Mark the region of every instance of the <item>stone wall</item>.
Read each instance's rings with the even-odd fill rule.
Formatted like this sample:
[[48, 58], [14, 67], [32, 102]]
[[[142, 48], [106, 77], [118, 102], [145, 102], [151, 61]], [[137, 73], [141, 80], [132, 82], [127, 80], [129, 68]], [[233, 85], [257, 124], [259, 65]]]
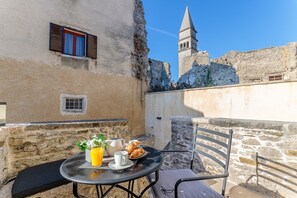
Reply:
[[[10, 193], [12, 182], [6, 185], [7, 181], [16, 176], [18, 172], [28, 167], [52, 161], [66, 158], [80, 151], [75, 145], [78, 140], [87, 139], [96, 134], [100, 133], [105, 135], [109, 138], [118, 137], [123, 138], [127, 141], [131, 139], [132, 136], [128, 126], [128, 121], [124, 119], [115, 119], [113, 120], [106, 120], [71, 122], [43, 123], [29, 124], [7, 125], [3, 127], [0, 127], [0, 159], [0, 168], [1, 172], [0, 177], [0, 194], [3, 195], [3, 193], [10, 197]], [[49, 195], [51, 197], [56, 196], [69, 197], [71, 194], [71, 185], [68, 185], [63, 191], [55, 190], [45, 192], [42, 197]], [[141, 137], [140, 139], [144, 145], [152, 146], [154, 142], [153, 138]], [[83, 192], [88, 193], [95, 192], [95, 188], [83, 186]], [[140, 183], [146, 182], [141, 179]]]
[[191, 55], [183, 57], [181, 62], [180, 65], [181, 69], [180, 67], [179, 69], [181, 73], [179, 73], [179, 77], [180, 77], [184, 74], [188, 72], [188, 71], [192, 69], [193, 64], [196, 65], [201, 65], [203, 66], [210, 65], [210, 60], [209, 55], [207, 51], [200, 51], [195, 53], [194, 53]]
[[[297, 181], [296, 177], [297, 171], [297, 146], [296, 142], [297, 134], [297, 122], [287, 122], [265, 121], [230, 119], [208, 118], [198, 118], [174, 117], [172, 120], [172, 143], [171, 148], [184, 149], [191, 150], [193, 133], [193, 125], [198, 124], [200, 127], [227, 133], [229, 129], [233, 129], [233, 135], [231, 155], [229, 170], [230, 175], [228, 179], [231, 182], [265, 194], [272, 197], [290, 197], [292, 198], [297, 196]], [[164, 168], [180, 168], [189, 167], [189, 154], [180, 154], [178, 155], [167, 155], [165, 158]], [[209, 161], [205, 161], [201, 156], [202, 165], [198, 164], [196, 171], [204, 169], [209, 172], [218, 172], [219, 168], [214, 164], [209, 164]], [[219, 140], [217, 137], [214, 138]]]
[[180, 77], [177, 83], [177, 86], [183, 88], [195, 88], [204, 87], [219, 86], [226, 85], [237, 84], [239, 83], [239, 79], [234, 68], [228, 65], [225, 65], [211, 62], [209, 65], [201, 65], [194, 61], [193, 65], [190, 70]]
[[148, 72], [149, 71], [148, 54], [149, 50], [147, 44], [147, 33], [145, 28], [146, 26], [146, 22], [144, 16], [144, 10], [143, 5], [141, 0], [135, 0], [135, 4], [134, 19], [135, 23], [134, 42], [134, 51], [131, 55], [132, 59], [132, 76], [134, 76], [139, 79], [149, 81], [149, 77]]
[[160, 91], [169, 90], [171, 86], [172, 81], [171, 80], [171, 74], [170, 67], [169, 63], [156, 60], [152, 59], [149, 59], [150, 69], [150, 91]]
[[[184, 70], [182, 74], [187, 74], [186, 77], [193, 76], [190, 78], [195, 79], [203, 80], [203, 71], [193, 69], [193, 65], [219, 65], [227, 67], [233, 67], [235, 71], [237, 79], [239, 79], [240, 83], [267, 82], [270, 76], [274, 76], [281, 75], [284, 80], [291, 80], [297, 79], [297, 42], [292, 42], [285, 46], [272, 47], [244, 52], [231, 51], [221, 57], [209, 60], [209, 56], [207, 52], [199, 52], [195, 54], [188, 56], [184, 57], [181, 68]], [[224, 67], [221, 67], [221, 72], [215, 73], [212, 78], [216, 79], [220, 78], [223, 79], [236, 79], [233, 74], [229, 75], [227, 69], [224, 75]], [[180, 83], [185, 82], [185, 77], [181, 76], [180, 80], [179, 78]], [[223, 85], [225, 83], [215, 83], [210, 86]], [[223, 72], [224, 76], [221, 76]]]
[[20, 171], [28, 167], [29, 167], [47, 162], [66, 158], [79, 151], [79, 150], [75, 145], [76, 141], [82, 139], [87, 139], [96, 134], [100, 133], [104, 134], [108, 137], [121, 137], [127, 139], [131, 138], [131, 134], [128, 129], [128, 120], [110, 120], [102, 121], [81, 122], [69, 122], [53, 123], [6, 125], [5, 127], [1, 127], [1, 139], [0, 143], [2, 152], [6, 154], [2, 156], [5, 160], [1, 170], [4, 170], [1, 175], [1, 185], [10, 178], [14, 177]]
[[232, 51], [222, 56], [222, 57], [211, 60], [213, 62], [226, 65], [230, 65], [236, 69], [236, 72], [240, 79], [240, 83], [255, 82], [268, 81], [269, 76], [276, 75], [282, 75], [284, 80], [293, 79], [297, 79], [297, 42], [290, 43], [285, 46], [274, 47], [256, 50], [251, 51], [243, 52]]

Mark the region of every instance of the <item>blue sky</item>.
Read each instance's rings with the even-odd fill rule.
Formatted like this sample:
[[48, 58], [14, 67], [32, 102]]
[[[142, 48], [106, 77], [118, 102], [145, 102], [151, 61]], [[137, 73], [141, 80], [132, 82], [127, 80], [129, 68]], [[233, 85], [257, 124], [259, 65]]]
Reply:
[[209, 52], [211, 58], [219, 57], [231, 50], [241, 51], [245, 51], [275, 46], [285, 45], [290, 42], [297, 42], [297, 0], [143, 0], [146, 22], [147, 20], [148, 44], [150, 51], [148, 57], [159, 60], [169, 62], [171, 65], [172, 78], [176, 83], [178, 74], [178, 48], [177, 44], [178, 40], [178, 33], [183, 17], [187, 3], [197, 32], [198, 44], [198, 50], [205, 50]]

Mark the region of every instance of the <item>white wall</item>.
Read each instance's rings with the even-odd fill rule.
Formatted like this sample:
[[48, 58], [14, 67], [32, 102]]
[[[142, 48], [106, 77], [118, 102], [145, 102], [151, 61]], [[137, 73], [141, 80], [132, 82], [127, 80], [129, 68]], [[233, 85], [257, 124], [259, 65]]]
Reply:
[[6, 120], [6, 105], [1, 105], [0, 103], [0, 124], [4, 121]]
[[[145, 99], [145, 128], [147, 134], [152, 134], [156, 136], [156, 146], [162, 148], [170, 139], [171, 134], [170, 117], [173, 116], [198, 116], [218, 118], [230, 118], [245, 119], [264, 120], [287, 121], [297, 121], [297, 81], [292, 82], [285, 82], [269, 84], [256, 84], [217, 87], [209, 88], [184, 90], [167, 92], [151, 93], [146, 94]], [[162, 119], [158, 121], [157, 117], [162, 117]]]
[[90, 67], [96, 72], [106, 72], [127, 75], [131, 76], [131, 60], [130, 55], [134, 48], [133, 40], [134, 32], [134, 0], [85, 0], [81, 1], [77, 0], [38, 0], [0, 0], [0, 58], [11, 58], [19, 60], [28, 60], [42, 62], [51, 65], [61, 65], [61, 59], [56, 53], [49, 50], [49, 26], [50, 22], [71, 27], [97, 36], [98, 40], [97, 61], [90, 60]]

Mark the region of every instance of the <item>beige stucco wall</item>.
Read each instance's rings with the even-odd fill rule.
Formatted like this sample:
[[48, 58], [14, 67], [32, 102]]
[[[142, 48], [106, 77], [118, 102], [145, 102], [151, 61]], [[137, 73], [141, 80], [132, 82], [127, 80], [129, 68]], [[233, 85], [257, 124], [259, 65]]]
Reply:
[[61, 57], [56, 53], [49, 50], [49, 26], [50, 22], [74, 28], [97, 36], [98, 42], [97, 57], [96, 61], [89, 59], [89, 66], [90, 70], [98, 72], [105, 72], [128, 75], [131, 75], [131, 53], [134, 49], [133, 41], [134, 29], [134, 0], [128, 0], [124, 1], [120, 0], [93, 0], [77, 1], [67, 0], [63, 1], [57, 0], [50, 0], [52, 1], [42, 0], [37, 2], [33, 0], [2, 0], [0, 3], [0, 22], [1, 26], [0, 35], [0, 57], [7, 57], [14, 58], [18, 60], [31, 60], [43, 62], [53, 65], [61, 65]]
[[[83, 70], [77, 70], [66, 67], [60, 67], [47, 65], [32, 61], [18, 61], [6, 58], [0, 60], [1, 69], [0, 76], [0, 100], [7, 102], [7, 123], [18, 122], [28, 122], [47, 121], [70, 120], [104, 119], [113, 118], [122, 118], [129, 119], [129, 123], [131, 130], [135, 132], [134, 135], [139, 135], [143, 133], [144, 122], [143, 91], [146, 87], [144, 82], [128, 76], [107, 74], [98, 74]], [[85, 114], [71, 115], [60, 114], [60, 95], [62, 94], [87, 95], [87, 110]]]
[[[20, 0], [2, 0], [0, 6], [0, 102], [7, 102], [7, 123], [48, 121], [122, 118], [129, 119], [129, 127], [136, 136], [144, 133], [144, 93], [147, 88], [146, 83], [133, 76], [131, 54], [135, 52], [135, 26], [145, 24], [145, 19], [141, 23], [136, 21], [135, 16], [142, 17], [142, 13], [134, 12], [142, 5], [132, 0], [96, 0], [74, 1], [67, 0], [63, 1], [57, 0], [46, 1]], [[50, 22], [80, 30], [97, 36], [97, 59], [69, 57], [49, 50], [49, 28]], [[87, 110], [85, 114], [71, 115], [63, 115], [60, 111], [60, 98], [61, 94], [82, 95], [87, 96]], [[142, 39], [146, 40], [145, 34]]]
[[[171, 132], [170, 123], [170, 116], [213, 117], [230, 118], [258, 120], [294, 121], [297, 121], [297, 81], [287, 82], [267, 84], [258, 84], [242, 85], [218, 87], [203, 89], [196, 89], [154, 93], [145, 94], [145, 125], [146, 133], [156, 135], [156, 146], [162, 148], [170, 139]], [[161, 117], [161, 119], [157, 119], [157, 117]]]

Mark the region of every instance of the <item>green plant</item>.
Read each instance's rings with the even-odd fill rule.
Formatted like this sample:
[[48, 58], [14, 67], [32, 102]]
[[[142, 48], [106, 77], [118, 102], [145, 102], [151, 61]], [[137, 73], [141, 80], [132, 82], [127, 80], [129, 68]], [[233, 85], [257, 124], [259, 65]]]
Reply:
[[92, 140], [90, 142], [90, 146], [91, 148], [102, 147], [106, 148], [107, 144], [105, 140], [108, 139], [102, 134], [97, 135], [93, 136]]
[[102, 134], [98, 134], [100, 135], [96, 135], [91, 138], [91, 140], [85, 140], [79, 141], [75, 144], [80, 148], [80, 150], [84, 151], [88, 149], [90, 150], [91, 148], [102, 147], [106, 148], [106, 146], [108, 146], [107, 142], [104, 140], [108, 139]]
[[76, 143], [76, 147], [77, 146], [81, 149], [79, 150], [86, 151], [84, 150], [88, 149], [88, 141], [86, 140], [81, 140], [83, 141], [79, 141]]

